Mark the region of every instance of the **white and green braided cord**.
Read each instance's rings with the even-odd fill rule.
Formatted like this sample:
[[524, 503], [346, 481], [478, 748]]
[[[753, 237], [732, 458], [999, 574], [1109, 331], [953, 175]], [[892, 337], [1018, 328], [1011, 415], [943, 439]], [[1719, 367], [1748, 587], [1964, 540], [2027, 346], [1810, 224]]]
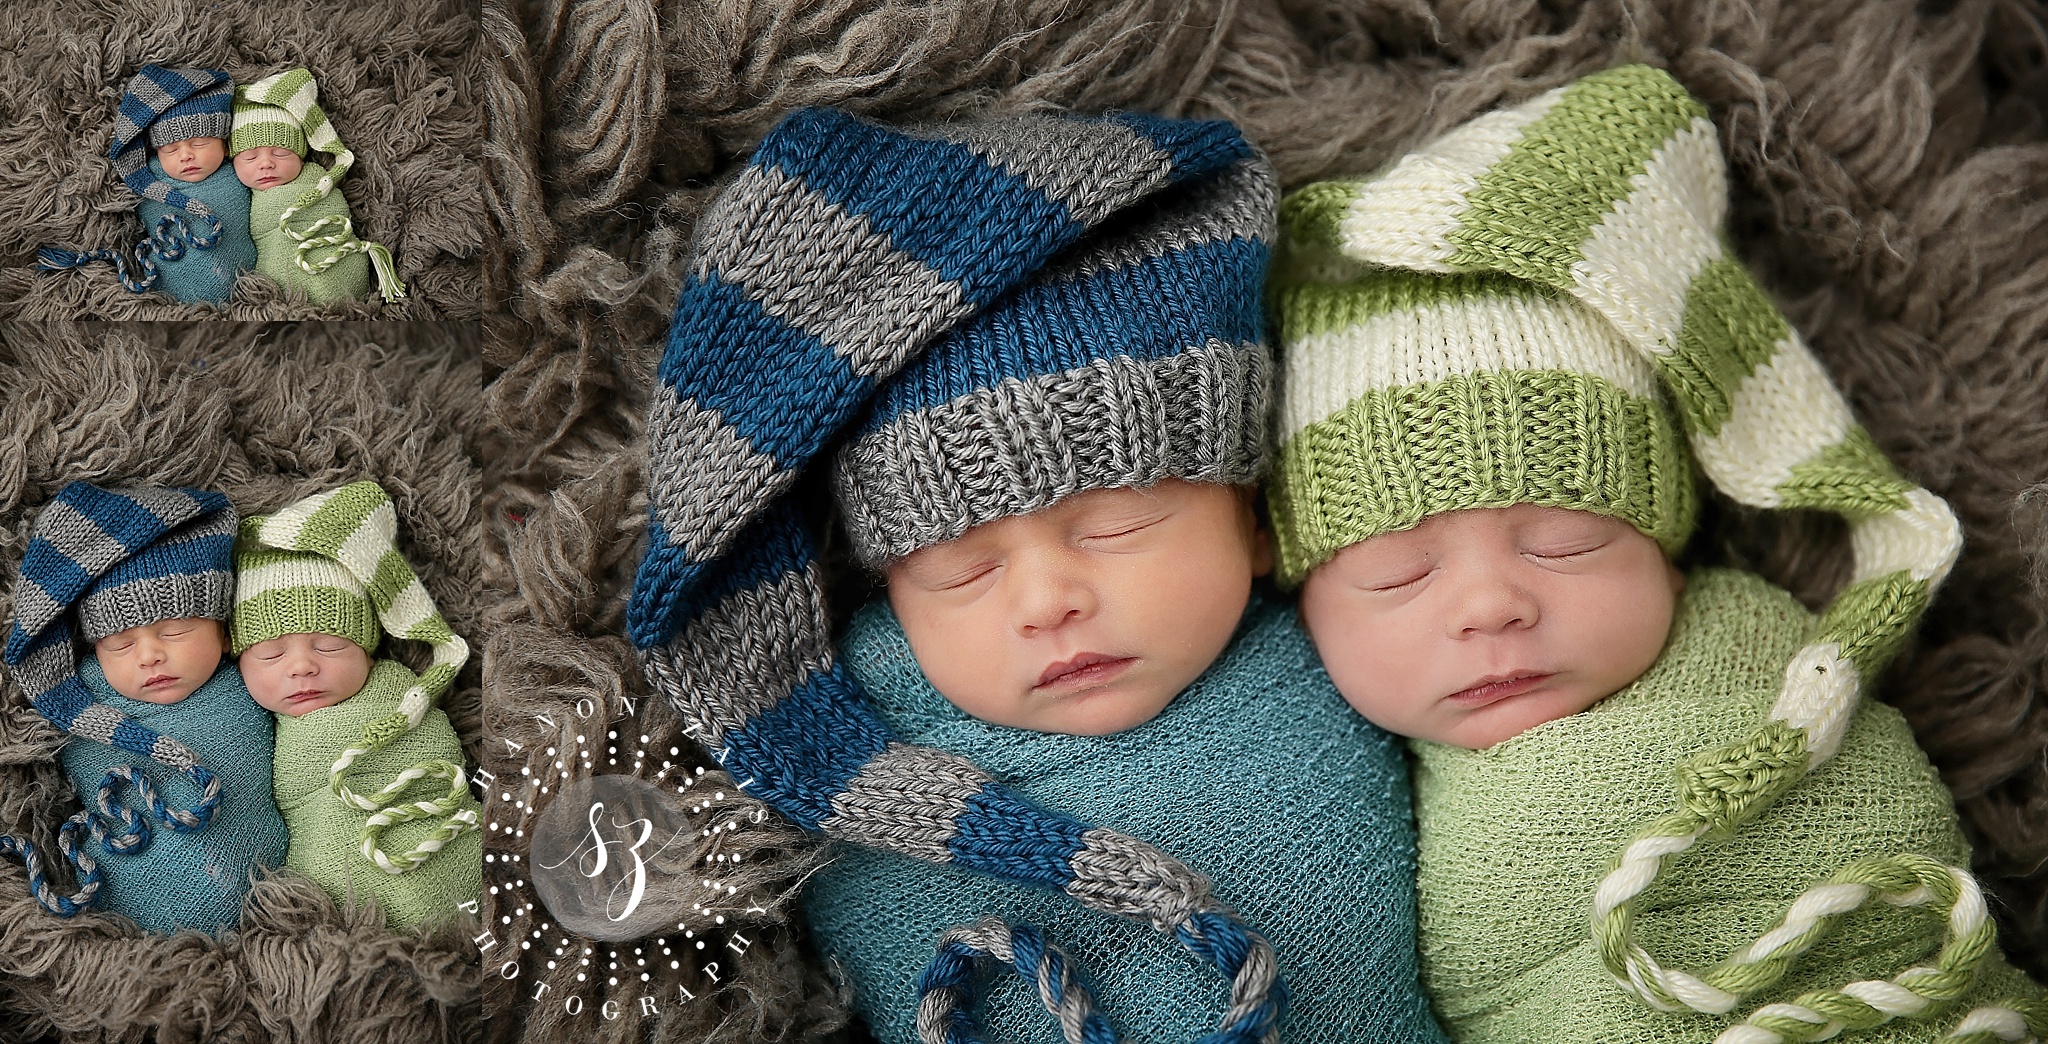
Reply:
[[[1519, 106], [1477, 117], [1369, 180], [1323, 183], [1303, 190], [1282, 219], [1294, 241], [1370, 264], [1424, 272], [1501, 272], [1567, 293], [1606, 319], [1657, 371], [1702, 471], [1727, 496], [1754, 507], [1824, 509], [1849, 521], [1855, 560], [1853, 579], [1821, 615], [1816, 635], [1789, 663], [1769, 720], [1742, 742], [1703, 754], [1681, 769], [1680, 810], [1643, 828], [1596, 890], [1590, 928], [1608, 969], [1620, 987], [1654, 1007], [1723, 1014], [1777, 981], [1843, 912], [1879, 901], [1945, 917], [1946, 941], [1930, 965], [1760, 1008], [1717, 1044], [1758, 1044], [1823, 1039], [1897, 1018], [1935, 1018], [1965, 989], [1997, 940], [1970, 872], [1910, 854], [1859, 860], [1795, 900], [1779, 926], [1701, 975], [1664, 967], [1632, 939], [1633, 900], [1655, 883], [1664, 864], [1704, 836], [1732, 834], [1835, 754], [1868, 682], [1892, 658], [1957, 558], [1961, 528], [1943, 500], [1900, 476], [1857, 423], [1828, 376], [1725, 241], [1726, 173], [1713, 122], [1683, 87], [1660, 70], [1632, 65], [1596, 74]], [[2048, 1010], [2030, 1000], [1969, 1012], [1946, 1041], [2025, 1041], [2048, 1034]]]
[[[368, 257], [377, 276], [379, 291], [387, 301], [405, 298], [406, 290], [397, 273], [394, 257], [388, 248], [379, 243], [361, 239], [354, 234], [351, 217], [343, 215], [331, 215], [319, 218], [302, 229], [294, 228], [290, 222], [300, 209], [318, 198], [316, 193], [309, 191], [280, 215], [278, 224], [281, 232], [295, 242], [295, 263], [309, 275], [320, 275], [351, 253], [362, 253]], [[321, 249], [329, 252], [316, 259], [312, 255]]]

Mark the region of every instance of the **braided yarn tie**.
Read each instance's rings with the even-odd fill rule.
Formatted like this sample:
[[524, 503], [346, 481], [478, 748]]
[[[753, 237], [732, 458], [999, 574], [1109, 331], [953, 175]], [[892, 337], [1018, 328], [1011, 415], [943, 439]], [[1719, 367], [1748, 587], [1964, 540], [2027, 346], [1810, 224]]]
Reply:
[[1811, 991], [1790, 1003], [1761, 1006], [1746, 1022], [1723, 1033], [1715, 1044], [1777, 1044], [1830, 1038], [1844, 1030], [1869, 1029], [1897, 1017], [1929, 1018], [1968, 990], [1983, 959], [1995, 950], [1995, 929], [1988, 918], [1979, 886], [1968, 872], [1923, 856], [1904, 854], [1866, 858], [1851, 863], [1792, 901], [1780, 923], [1739, 953], [1701, 975], [1663, 967], [1632, 939], [1633, 899], [1654, 882], [1665, 858], [1687, 851], [1703, 835], [1728, 836], [1802, 780], [1808, 762], [1805, 732], [1774, 720], [1740, 742], [1696, 757], [1679, 769], [1680, 811], [1652, 823], [1623, 853], [1595, 893], [1591, 932], [1610, 974], [1623, 989], [1659, 1010], [1727, 1014], [1745, 997], [1779, 982], [1798, 958], [1824, 937], [1837, 917], [1878, 898], [1894, 906], [1930, 908], [1942, 912], [1948, 921], [1947, 939], [1932, 965], [1908, 969], [1891, 980], [1851, 983], [1838, 990]]
[[[360, 740], [340, 753], [330, 770], [330, 791], [348, 806], [371, 813], [360, 833], [362, 855], [389, 874], [398, 875], [416, 868], [463, 833], [479, 828], [476, 811], [459, 807], [467, 790], [467, 778], [462, 767], [440, 759], [422, 762], [405, 769], [373, 795], [362, 795], [347, 787], [344, 776], [359, 758], [387, 746], [419, 723], [429, 705], [416, 686], [401, 702], [402, 710], [366, 727]], [[446, 817], [434, 833], [410, 850], [394, 857], [376, 844], [386, 829], [394, 824], [433, 817]], [[446, 793], [431, 799], [401, 804], [398, 797], [419, 779], [442, 779], [450, 783]]]
[[[369, 816], [362, 830], [361, 854], [388, 873], [398, 875], [418, 867], [453, 840], [478, 827], [477, 811], [458, 807], [469, 786], [462, 767], [443, 760], [436, 760], [411, 767], [401, 773], [377, 795], [391, 802]], [[436, 817], [446, 817], [436, 830], [412, 849], [396, 857], [390, 856], [376, 844], [386, 829], [394, 824]], [[396, 796], [417, 779], [447, 779], [449, 788], [446, 794], [433, 799], [404, 803], [395, 802]]]
[[[350, 253], [362, 253], [368, 257], [377, 275], [379, 289], [387, 301], [406, 297], [405, 288], [396, 273], [395, 262], [388, 248], [381, 244], [360, 239], [353, 231], [351, 218], [343, 215], [331, 215], [314, 220], [303, 231], [293, 228], [288, 222], [300, 209], [319, 198], [316, 192], [308, 191], [279, 215], [279, 230], [296, 242], [295, 259], [299, 267], [310, 276], [326, 272]], [[328, 253], [317, 259], [311, 257], [314, 251], [332, 248]]]
[[159, 260], [174, 261], [183, 257], [188, 244], [195, 249], [210, 249], [219, 243], [223, 229], [217, 218], [204, 214], [204, 220], [188, 224], [183, 213], [162, 214], [140, 243], [129, 249], [105, 249], [83, 252], [73, 252], [47, 248], [38, 249], [35, 267], [38, 271], [55, 272], [103, 261], [114, 264], [121, 284], [131, 292], [142, 293], [154, 287], [159, 277]]
[[102, 882], [102, 875], [95, 860], [77, 840], [77, 835], [86, 828], [91, 814], [89, 810], [82, 810], [64, 823], [59, 833], [59, 851], [74, 868], [79, 890], [72, 896], [61, 895], [51, 884], [40, 854], [30, 840], [0, 833], [0, 854], [23, 861], [32, 892], [41, 906], [51, 914], [68, 919], [89, 907], [96, 897]]
[[[977, 963], [991, 959], [1011, 967], [1021, 977], [1036, 984], [1042, 1001], [1059, 1023], [1066, 1044], [1117, 1044], [1121, 1039], [1095, 1007], [1092, 996], [1074, 977], [1066, 954], [1031, 927], [991, 917], [947, 931], [939, 941], [937, 954], [920, 978], [917, 1026], [922, 1044], [984, 1044], [970, 1013], [973, 1006], [972, 979]], [[1231, 1002], [1217, 1031], [1203, 1037], [1197, 1044], [1276, 1044], [1287, 992], [1268, 942], [1228, 914], [1211, 910], [1192, 913], [1175, 928], [1175, 936], [1194, 953], [1216, 966], [1231, 982]]]

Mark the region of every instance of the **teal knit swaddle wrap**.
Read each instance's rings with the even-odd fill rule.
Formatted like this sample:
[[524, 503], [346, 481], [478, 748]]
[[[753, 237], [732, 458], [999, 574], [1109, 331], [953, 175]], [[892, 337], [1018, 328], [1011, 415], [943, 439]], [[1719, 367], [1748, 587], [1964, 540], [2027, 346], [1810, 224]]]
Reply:
[[[1612, 983], [1588, 927], [1595, 888], [1643, 822], [1673, 811], [1672, 768], [1695, 753], [1740, 739], [1766, 715], [1784, 680], [1784, 664], [1811, 636], [1815, 618], [1783, 591], [1750, 574], [1721, 570], [1691, 572], [1666, 648], [1645, 676], [1586, 711], [1550, 722], [1481, 752], [1415, 740], [1415, 796], [1420, 848], [1419, 895], [1424, 983], [1447, 1029], [1461, 1042], [1582, 1044], [1595, 1041], [1706, 1042], [1759, 1006], [1861, 979], [1886, 979], [1931, 960], [1943, 940], [1942, 913], [1873, 903], [1843, 915], [1782, 980], [1725, 1016], [1653, 1010]], [[1950, 797], [1896, 709], [1867, 700], [1856, 711], [1839, 752], [1731, 838], [1706, 837], [1672, 861], [1636, 904], [1635, 938], [1666, 965], [1713, 966], [1775, 926], [1792, 900], [1857, 857], [1911, 852], [1964, 868], [1969, 858]], [[2038, 996], [2038, 989], [1994, 952], [1969, 993], [1939, 1017], [1897, 1020], [1841, 1039], [1892, 1042], [1941, 1040], [1973, 1007]]]
[[[478, 900], [481, 885], [481, 840], [477, 830], [464, 831], [412, 870], [393, 875], [362, 856], [361, 834], [370, 813], [344, 803], [330, 788], [330, 770], [340, 753], [362, 738], [365, 727], [388, 718], [418, 676], [395, 660], [376, 660], [363, 690], [340, 703], [299, 716], [278, 715], [275, 782], [278, 805], [291, 834], [287, 866], [315, 880], [340, 904], [374, 898], [392, 928], [407, 932], [457, 916], [457, 905]], [[385, 746], [360, 757], [347, 773], [349, 780], [380, 785], [418, 763], [439, 759], [462, 764], [461, 744], [445, 713], [435, 707], [414, 727]], [[379, 843], [390, 851], [406, 851], [434, 834], [441, 824], [439, 816], [393, 824]], [[460, 807], [475, 810], [478, 803], [465, 793]], [[434, 788], [422, 780], [412, 798]]]
[[[901, 738], [968, 756], [1039, 804], [1143, 837], [1211, 878], [1217, 895], [1273, 944], [1291, 992], [1279, 1033], [1290, 1044], [1444, 1041], [1417, 986], [1413, 904], [1413, 844], [1406, 765], [1397, 741], [1344, 706], [1289, 607], [1255, 602], [1223, 655], [1156, 718], [1124, 733], [1100, 737], [1054, 735], [984, 724], [947, 703], [925, 680], [894, 616], [882, 602], [859, 613], [842, 647], [846, 662]], [[809, 884], [805, 910], [821, 951], [844, 967], [853, 984], [856, 1008], [884, 1044], [915, 1043], [916, 983], [942, 930], [989, 914], [1034, 925], [1084, 969], [1100, 1011], [1132, 1042], [1194, 1040], [1206, 1034], [1225, 994], [1213, 971], [1142, 923], [1086, 909], [1067, 897], [849, 844]], [[1003, 975], [980, 1007], [990, 1040], [1054, 1044], [1062, 1039], [1032, 986]]]
[[[255, 242], [255, 271], [276, 281], [289, 290], [302, 291], [313, 304], [361, 298], [369, 291], [370, 261], [363, 253], [347, 253], [322, 273], [309, 273], [299, 264], [298, 242], [278, 225], [284, 213], [302, 194], [315, 190], [327, 169], [308, 161], [292, 183], [254, 192], [249, 208], [249, 228]], [[295, 228], [305, 228], [326, 217], [349, 218], [348, 204], [338, 188], [297, 211], [292, 220]], [[315, 249], [309, 256], [318, 260], [331, 251]]]
[[[251, 191], [238, 181], [231, 162], [223, 162], [218, 170], [198, 183], [180, 183], [182, 193], [205, 204], [221, 224], [220, 242], [208, 249], [200, 249], [186, 242], [182, 256], [171, 260], [158, 253], [159, 280], [156, 287], [183, 302], [226, 302], [239, 273], [256, 268], [259, 254], [250, 232]], [[146, 237], [155, 231], [158, 221], [167, 215], [189, 220], [182, 210], [145, 198], [137, 206]], [[148, 162], [155, 175], [165, 178], [159, 161], [152, 159]]]
[[[222, 781], [222, 802], [206, 828], [182, 833], [155, 821], [150, 845], [134, 855], [111, 854], [95, 843], [92, 848], [105, 877], [93, 908], [130, 917], [147, 931], [165, 934], [187, 927], [211, 934], [237, 925], [253, 867], [279, 867], [286, 861], [287, 834], [272, 794], [270, 772], [273, 736], [271, 715], [253, 702], [234, 664], [223, 664], [204, 685], [176, 704], [155, 704], [121, 697], [107, 681], [96, 657], [84, 656], [77, 672], [97, 700], [190, 747]], [[117, 765], [131, 765], [149, 777], [161, 796], [174, 807], [191, 807], [200, 795], [191, 780], [139, 756], [102, 743], [74, 738], [61, 749], [58, 759], [85, 806], [94, 808], [101, 781]], [[142, 809], [136, 793], [124, 785], [118, 792], [120, 803]]]

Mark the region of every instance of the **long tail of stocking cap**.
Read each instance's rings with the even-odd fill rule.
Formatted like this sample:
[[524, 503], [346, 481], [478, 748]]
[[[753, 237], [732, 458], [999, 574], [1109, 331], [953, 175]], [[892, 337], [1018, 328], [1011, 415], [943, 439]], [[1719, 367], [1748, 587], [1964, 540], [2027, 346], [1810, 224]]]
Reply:
[[[168, 807], [142, 777], [133, 778], [156, 818], [178, 832], [205, 829], [222, 798], [222, 784], [188, 747], [97, 701], [77, 673], [80, 651], [73, 609], [104, 579], [113, 591], [130, 579], [126, 572], [145, 551], [152, 570], [184, 562], [183, 582], [224, 592], [233, 582], [224, 567], [237, 518], [230, 503], [218, 492], [165, 487], [107, 490], [82, 481], [65, 485], [36, 520], [14, 597], [15, 615], [1, 660], [41, 715], [59, 729], [81, 739], [107, 743], [185, 773], [200, 791], [201, 801], [189, 810]], [[60, 902], [48, 886], [31, 844], [21, 838], [0, 838], [0, 849], [25, 860], [39, 901], [52, 912], [68, 917], [90, 902], [98, 877], [89, 857], [82, 857], [76, 834], [86, 828], [113, 851], [136, 851], [147, 843], [148, 827], [135, 814], [110, 806], [108, 781], [99, 791], [107, 819], [121, 821], [118, 829], [93, 820], [90, 808], [65, 826], [60, 845], [80, 877], [80, 896]], [[162, 579], [138, 575], [131, 580], [140, 586], [160, 583]]]
[[387, 302], [407, 296], [389, 248], [357, 237], [349, 217], [332, 216], [294, 224], [300, 210], [335, 191], [340, 180], [354, 164], [354, 153], [343, 143], [318, 102], [318, 87], [309, 69], [295, 68], [243, 85], [235, 94], [243, 100], [282, 108], [299, 124], [309, 148], [328, 153], [335, 157], [314, 188], [304, 193], [279, 216], [279, 229], [295, 242], [295, 263], [310, 275], [323, 273], [350, 253], [362, 253], [371, 260], [380, 290]]
[[1609, 322], [1625, 342], [1649, 360], [1683, 423], [1694, 458], [1717, 489], [1745, 505], [1828, 510], [1849, 521], [1855, 558], [1854, 577], [1821, 614], [1817, 634], [1791, 661], [1769, 719], [1740, 743], [1702, 754], [1682, 768], [1678, 811], [1644, 828], [1594, 896], [1593, 931], [1608, 968], [1622, 988], [1658, 1008], [1723, 1013], [1779, 979], [1840, 913], [1874, 900], [1928, 906], [1949, 919], [1949, 939], [1933, 965], [1764, 1009], [1723, 1037], [1723, 1044], [1812, 1039], [1898, 1017], [1935, 1015], [1994, 946], [1978, 888], [1966, 871], [1904, 856], [1859, 862], [1798, 899], [1779, 928], [1700, 975], [1661, 965], [1631, 939], [1632, 900], [1655, 882], [1662, 864], [1709, 834], [1732, 834], [1836, 752], [1865, 686], [1893, 656], [1959, 553], [1960, 528], [1943, 500], [1899, 475], [1859, 425], [1815, 358], [1731, 250], [1725, 237], [1726, 177], [1715, 128], [1703, 106], [1666, 73], [1640, 65], [1606, 71], [1464, 124], [1370, 179], [1321, 183], [1290, 199], [1283, 222], [1293, 240], [1347, 263], [1431, 273], [1502, 273], [1563, 292]]
[[[390, 874], [401, 874], [422, 865], [452, 839], [477, 828], [476, 810], [466, 807], [467, 778], [461, 766], [437, 758], [411, 765], [371, 794], [359, 793], [345, 778], [358, 758], [384, 747], [419, 725], [469, 657], [466, 642], [454, 633], [396, 545], [397, 515], [388, 495], [373, 481], [363, 480], [311, 496], [268, 515], [245, 519], [237, 551], [236, 614], [285, 612], [279, 607], [296, 599], [323, 598], [323, 588], [339, 599], [367, 600], [382, 630], [391, 636], [424, 642], [432, 647], [432, 663], [405, 692], [392, 715], [366, 727], [361, 738], [342, 752], [331, 768], [330, 788], [345, 804], [372, 813], [362, 831], [362, 855]], [[392, 856], [377, 844], [383, 832], [395, 823], [439, 817], [436, 832], [407, 852]], [[401, 802], [402, 796], [422, 779], [447, 784], [429, 798]], [[236, 644], [241, 647], [249, 636], [238, 627]]]
[[[1101, 118], [1033, 117], [897, 131], [829, 110], [803, 110], [778, 125], [705, 218], [654, 389], [649, 424], [649, 534], [627, 621], [651, 686], [678, 707], [692, 733], [746, 789], [801, 826], [837, 838], [1065, 893], [1092, 909], [1144, 920], [1180, 939], [1230, 979], [1230, 1009], [1216, 1041], [1273, 1040], [1284, 993], [1268, 944], [1221, 909], [1203, 877], [1148, 844], [1034, 805], [965, 758], [895, 739], [832, 646], [815, 541], [790, 491], [798, 476], [856, 423], [884, 386], [943, 337], [1027, 283], [1055, 256], [1116, 216], [1149, 211], [1151, 199], [1249, 177], [1261, 187], [1208, 219], [1212, 226], [1249, 215], [1256, 231], [1272, 223], [1271, 173], [1231, 125], [1123, 115]], [[1052, 290], [1079, 294], [1089, 272], [1140, 269], [1174, 250], [1173, 237], [1132, 238]], [[1244, 281], [1254, 325], [1266, 232], [1213, 242], [1213, 229], [1191, 229], [1177, 239], [1187, 249], [1238, 250], [1256, 259]], [[959, 977], [937, 976], [956, 1005]], [[1062, 1020], [1078, 1044], [1079, 1022]]]

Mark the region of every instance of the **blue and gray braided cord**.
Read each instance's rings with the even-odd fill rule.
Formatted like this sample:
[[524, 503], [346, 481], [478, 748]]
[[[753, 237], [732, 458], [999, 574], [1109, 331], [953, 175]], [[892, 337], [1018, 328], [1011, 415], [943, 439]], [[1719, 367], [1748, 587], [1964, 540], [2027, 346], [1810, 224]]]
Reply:
[[[1032, 927], [989, 918], [947, 931], [939, 941], [937, 954], [918, 981], [917, 1026], [920, 1038], [930, 1044], [984, 1044], [971, 1016], [974, 972], [981, 962], [992, 960], [1011, 967], [1020, 977], [1035, 985], [1046, 1008], [1057, 1019], [1068, 1044], [1119, 1044], [1114, 1028], [1095, 1009], [1091, 993], [1073, 978], [1066, 955]], [[1286, 985], [1277, 979], [1271, 949], [1253, 946], [1253, 938], [1236, 920], [1219, 913], [1197, 914], [1175, 932], [1184, 944], [1223, 971], [1234, 982], [1232, 1000], [1221, 1029], [1198, 1044], [1231, 1044], [1242, 1041], [1277, 1042], [1277, 1023], [1286, 998]], [[1235, 984], [1269, 983], [1263, 994]]]
[[182, 831], [196, 829], [178, 820], [159, 795], [148, 776], [131, 765], [118, 765], [109, 771], [98, 788], [93, 808], [86, 808], [68, 818], [58, 832], [59, 849], [77, 879], [78, 891], [69, 897], [60, 893], [53, 885], [39, 852], [28, 839], [0, 833], [0, 853], [23, 862], [32, 894], [46, 911], [67, 919], [92, 906], [104, 878], [96, 861], [79, 839], [81, 833], [97, 841], [108, 854], [133, 855], [146, 850], [154, 835], [146, 816], [114, 799], [121, 781], [133, 786], [150, 814], [173, 829]]
[[1169, 184], [1212, 178], [1255, 157], [1230, 125], [1130, 117], [1012, 121], [1007, 133], [918, 137], [868, 125], [842, 113], [814, 110], [794, 114], [771, 134], [703, 223], [699, 259], [687, 275], [650, 409], [650, 543], [637, 575], [627, 626], [651, 684], [679, 708], [691, 732], [747, 790], [808, 830], [1012, 881], [1057, 889], [1092, 908], [1144, 920], [1196, 943], [1231, 923], [1247, 957], [1224, 971], [1232, 980], [1233, 1013], [1250, 1013], [1226, 1040], [1269, 1040], [1283, 994], [1266, 941], [1229, 921], [1200, 875], [1144, 842], [1034, 805], [962, 757], [896, 740], [836, 655], [826, 619], [824, 585], [806, 520], [788, 493], [799, 475], [867, 405], [877, 388], [934, 338], [1016, 287], [1103, 219]]
[[114, 264], [122, 286], [132, 292], [140, 293], [154, 288], [159, 277], [159, 261], [174, 261], [183, 257], [188, 245], [197, 249], [210, 249], [220, 241], [222, 230], [219, 220], [210, 214], [189, 215], [193, 220], [188, 224], [186, 214], [166, 214], [161, 216], [146, 238], [131, 249], [103, 249], [76, 253], [47, 247], [39, 249], [34, 269], [44, 272], [58, 272], [104, 261]]

